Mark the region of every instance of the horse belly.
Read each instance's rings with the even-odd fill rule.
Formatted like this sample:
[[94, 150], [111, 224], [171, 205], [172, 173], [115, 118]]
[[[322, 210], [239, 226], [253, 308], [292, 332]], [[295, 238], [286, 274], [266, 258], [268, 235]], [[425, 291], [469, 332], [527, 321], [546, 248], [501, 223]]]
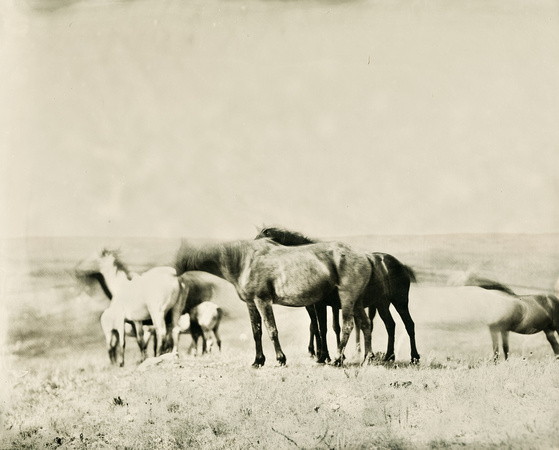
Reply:
[[333, 288], [331, 281], [327, 277], [321, 276], [314, 276], [304, 279], [298, 277], [290, 278], [286, 276], [276, 278], [273, 284], [274, 288], [274, 303], [286, 306], [307, 306], [315, 303], [323, 299]]
[[511, 331], [522, 334], [534, 334], [546, 329], [551, 325], [551, 318], [544, 309], [537, 306], [532, 308], [528, 307], [526, 308], [521, 321], [516, 326], [511, 328]]
[[139, 304], [137, 305], [133, 305], [127, 308], [126, 319], [133, 321], [141, 321], [146, 320], [152, 318], [145, 304]]
[[335, 277], [331, 272], [331, 268], [314, 254], [309, 252], [294, 252], [281, 248], [277, 251], [263, 256], [256, 259], [250, 268], [250, 275], [246, 276], [245, 290], [263, 298], [271, 297], [275, 303], [287, 306], [307, 306], [320, 300], [334, 287]]

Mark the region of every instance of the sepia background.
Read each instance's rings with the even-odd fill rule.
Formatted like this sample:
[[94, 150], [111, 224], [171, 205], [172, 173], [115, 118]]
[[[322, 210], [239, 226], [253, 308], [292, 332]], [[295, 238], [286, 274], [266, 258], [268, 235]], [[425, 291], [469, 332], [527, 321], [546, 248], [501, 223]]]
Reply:
[[[519, 293], [552, 293], [559, 273], [559, 4], [550, 0], [523, 1], [243, 0], [8, 0], [0, 4], [0, 292], [1, 299], [0, 444], [1, 448], [372, 448], [450, 448], [457, 447], [556, 448], [559, 392], [556, 361], [544, 335], [512, 336], [509, 362], [493, 365], [489, 333], [466, 298], [455, 297], [447, 286], [471, 273], [504, 282]], [[277, 368], [268, 336], [264, 336], [267, 365], [257, 372], [249, 368], [254, 352], [248, 313], [233, 291], [218, 300], [225, 313], [222, 327], [223, 353], [199, 358], [188, 355], [144, 372], [137, 370], [139, 351], [130, 337], [125, 368], [110, 367], [98, 318], [110, 302], [97, 285], [78, 282], [73, 271], [80, 260], [105, 247], [120, 248], [123, 259], [134, 272], [172, 263], [182, 237], [195, 242], [253, 238], [261, 226], [277, 224], [320, 239], [341, 239], [363, 250], [389, 252], [413, 268], [419, 278], [409, 295], [422, 360], [419, 369], [409, 365], [409, 341], [396, 312], [396, 363], [362, 367], [352, 336], [345, 370], [319, 366], [307, 356], [308, 320], [305, 310], [275, 307], [281, 341], [288, 357], [288, 368]], [[382, 358], [387, 334], [378, 317], [374, 321], [373, 350]]]
[[317, 236], [360, 234], [411, 234], [497, 232], [545, 233], [559, 231], [558, 192], [559, 43], [558, 6], [554, 1], [415, 1], [411, 2], [351, 1], [339, 2], [197, 1], [185, 5], [177, 1], [126, 1], [10, 0], [2, 8], [2, 174], [3, 235], [8, 236], [188, 236], [226, 238], [252, 237], [254, 224], [281, 223]]

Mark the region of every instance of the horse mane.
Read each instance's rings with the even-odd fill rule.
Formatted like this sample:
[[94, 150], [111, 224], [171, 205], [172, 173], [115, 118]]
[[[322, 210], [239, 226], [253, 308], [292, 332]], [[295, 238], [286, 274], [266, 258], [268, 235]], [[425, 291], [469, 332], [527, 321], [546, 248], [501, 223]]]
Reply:
[[91, 278], [98, 281], [102, 289], [107, 297], [108, 297], [111, 301], [113, 296], [112, 293], [108, 287], [106, 283], [105, 278], [102, 274], [98, 273], [95, 273], [88, 276], [91, 277]]
[[111, 250], [104, 248], [101, 253], [101, 258], [111, 254], [114, 258], [114, 264], [118, 271], [123, 271], [126, 275], [129, 280], [133, 279], [132, 278], [132, 274], [127, 265], [121, 260], [120, 255], [120, 250]]
[[281, 227], [272, 226], [270, 227], [264, 227], [260, 232], [258, 236], [261, 237], [266, 237], [275, 241], [276, 237], [280, 243], [285, 246], [297, 246], [301, 245], [317, 243], [318, 241], [310, 238], [307, 236], [299, 232], [289, 230]]
[[465, 285], [470, 286], [475, 286], [480, 287], [487, 290], [495, 290], [500, 291], [512, 296], [518, 295], [509, 287], [497, 281], [491, 280], [486, 278], [480, 277], [474, 275], [470, 275], [466, 281]]

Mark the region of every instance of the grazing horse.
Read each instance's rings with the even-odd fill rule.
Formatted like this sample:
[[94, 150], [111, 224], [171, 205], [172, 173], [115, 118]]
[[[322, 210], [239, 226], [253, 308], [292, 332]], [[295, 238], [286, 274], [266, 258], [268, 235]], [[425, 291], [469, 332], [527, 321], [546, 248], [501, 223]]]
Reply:
[[188, 352], [198, 354], [198, 345], [200, 338], [202, 341], [202, 354], [212, 351], [215, 343], [220, 351], [221, 349], [221, 340], [218, 332], [223, 313], [221, 308], [213, 302], [207, 301], [194, 307], [190, 312], [180, 317], [179, 326], [182, 333], [190, 332], [192, 337], [191, 345]]
[[[371, 277], [363, 294], [362, 302], [364, 307], [368, 307], [371, 328], [377, 309], [386, 327], [388, 334], [388, 342], [385, 360], [394, 360], [395, 324], [389, 309], [390, 304], [394, 305], [403, 321], [410, 340], [412, 364], [419, 362], [420, 356], [416, 348], [415, 331], [415, 325], [409, 311], [409, 291], [411, 282], [415, 282], [416, 278], [412, 269], [405, 265], [393, 256], [385, 253], [368, 253], [367, 256], [372, 266]], [[316, 242], [300, 233], [276, 227], [268, 227], [262, 229], [255, 238], [267, 238], [286, 246], [297, 246], [310, 244]], [[324, 302], [332, 307], [334, 328], [338, 340], [339, 324], [336, 296], [335, 291], [331, 297], [325, 297]], [[311, 318], [309, 351], [312, 352], [314, 337], [317, 336], [315, 321], [312, 316], [313, 312], [309, 311]], [[357, 329], [356, 338], [357, 346], [360, 347], [360, 335]]]
[[182, 313], [186, 299], [184, 293], [185, 287], [176, 275], [175, 269], [171, 267], [158, 267], [151, 269], [140, 275], [131, 273], [119, 258], [118, 252], [105, 249], [99, 253], [92, 256], [79, 264], [75, 271], [82, 273], [96, 273], [102, 275], [107, 288], [111, 292], [112, 300], [110, 305], [101, 316], [101, 325], [105, 334], [110, 359], [112, 363], [124, 364], [125, 332], [125, 321], [134, 322], [137, 340], [144, 360], [147, 355], [144, 334], [143, 322], [151, 318], [157, 339], [155, 355], [159, 356], [162, 352], [165, 338], [167, 334], [167, 327], [165, 319], [166, 314], [171, 311], [171, 324], [174, 341], [174, 351], [178, 350], [178, 336], [180, 331], [176, 325]]
[[504, 357], [507, 359], [509, 351], [508, 334], [510, 331], [521, 334], [533, 334], [543, 331], [554, 352], [557, 359], [559, 359], [559, 344], [555, 336], [555, 332], [559, 333], [559, 302], [558, 298], [551, 294], [547, 295], [523, 295], [515, 297], [510, 297], [511, 302], [508, 309], [500, 318], [489, 325], [492, 340], [494, 357], [497, 359], [499, 354], [499, 346], [498, 335], [501, 334]]
[[370, 327], [360, 299], [370, 277], [371, 267], [366, 257], [345, 244], [337, 242], [316, 244], [300, 247], [285, 247], [266, 239], [237, 241], [206, 246], [201, 248], [193, 248], [183, 241], [177, 255], [176, 266], [178, 274], [190, 270], [204, 270], [221, 277], [233, 284], [239, 296], [248, 306], [256, 352], [253, 368], [263, 366], [265, 361], [262, 345], [262, 317], [275, 349], [276, 358], [280, 365], [285, 365], [286, 359], [279, 341], [272, 305], [276, 304], [295, 307], [313, 305], [337, 287], [343, 318], [343, 334], [338, 348], [339, 356], [335, 361], [335, 365], [342, 365], [343, 353], [355, 319], [365, 335], [365, 360], [372, 358]]
[[465, 286], [478, 286], [484, 289], [502, 292], [508, 301], [501, 310], [500, 314], [490, 320], [488, 324], [492, 340], [494, 360], [499, 358], [499, 333], [501, 336], [503, 352], [506, 361], [509, 353], [509, 332], [529, 335], [543, 331], [555, 354], [559, 360], [559, 344], [555, 336], [555, 332], [559, 333], [559, 301], [557, 296], [540, 294], [530, 295], [516, 295], [511, 288], [495, 281], [469, 274], [465, 282]]

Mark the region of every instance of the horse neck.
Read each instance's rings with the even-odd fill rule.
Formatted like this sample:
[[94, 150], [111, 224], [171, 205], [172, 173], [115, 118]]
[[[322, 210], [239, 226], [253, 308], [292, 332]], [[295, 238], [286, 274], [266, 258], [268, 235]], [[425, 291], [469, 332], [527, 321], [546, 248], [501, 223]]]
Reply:
[[118, 293], [126, 284], [130, 282], [125, 272], [119, 269], [115, 265], [109, 269], [102, 270], [101, 274], [102, 274], [105, 280], [105, 283], [112, 294], [113, 297], [118, 294]]
[[232, 243], [221, 248], [219, 250], [212, 260], [212, 265], [214, 270], [210, 270], [211, 273], [231, 283], [237, 288], [242, 274], [247, 268], [255, 249], [253, 247], [265, 244], [255, 241], [250, 241], [248, 245], [241, 242], [236, 243]]

